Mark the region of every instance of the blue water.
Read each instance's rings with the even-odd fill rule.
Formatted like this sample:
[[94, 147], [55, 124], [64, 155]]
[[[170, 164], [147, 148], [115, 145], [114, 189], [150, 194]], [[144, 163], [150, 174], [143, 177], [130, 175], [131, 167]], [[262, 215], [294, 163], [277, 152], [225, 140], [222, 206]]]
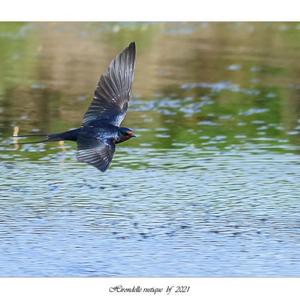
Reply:
[[[105, 175], [99, 174], [97, 170], [73, 163], [60, 164], [58, 160], [49, 164], [21, 162], [16, 164], [8, 162], [1, 166], [2, 180], [0, 223], [0, 271], [3, 276], [172, 276], [299, 276], [300, 225], [298, 200], [300, 190], [298, 186], [300, 167], [294, 155], [284, 155], [279, 158], [276, 154], [229, 153], [215, 156], [199, 154], [200, 158], [184, 158], [184, 150], [155, 152], [145, 151], [143, 157], [152, 156], [148, 166], [133, 170], [118, 166]], [[175, 159], [183, 159], [185, 164], [176, 170], [168, 164]]]
[[[0, 79], [0, 277], [11, 277], [157, 277], [161, 276], [216, 277], [294, 277], [300, 275], [300, 163], [299, 60], [300, 52], [299, 25], [292, 23], [287, 24], [231, 23], [226, 24], [200, 23], [145, 23], [74, 23], [70, 24], [54, 23], [0, 23], [0, 65], [4, 72]], [[67, 143], [16, 145], [11, 135], [18, 127], [20, 134], [43, 131], [56, 132], [79, 126], [81, 118], [89, 103], [96, 80], [114, 55], [132, 40], [137, 42], [137, 67], [132, 98], [124, 125], [133, 128], [138, 137], [118, 146], [111, 168], [104, 174], [92, 167], [76, 161], [75, 146]], [[265, 43], [267, 37], [269, 41], [267, 50]]]

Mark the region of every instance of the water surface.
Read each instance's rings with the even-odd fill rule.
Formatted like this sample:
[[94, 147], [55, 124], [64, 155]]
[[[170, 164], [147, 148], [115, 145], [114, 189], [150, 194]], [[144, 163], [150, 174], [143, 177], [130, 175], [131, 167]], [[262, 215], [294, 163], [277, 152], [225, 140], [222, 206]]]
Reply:
[[[74, 277], [97, 276], [144, 276], [249, 277], [300, 276], [300, 195], [300, 140], [299, 136], [300, 124], [300, 25], [296, 23], [77, 23], [0, 23], [0, 276], [69, 276]], [[112, 165], [105, 174], [85, 164], [78, 163], [75, 158], [75, 144], [53, 144], [13, 145], [12, 133], [17, 126], [21, 134], [36, 132], [56, 132], [79, 126], [83, 114], [89, 105], [97, 80], [112, 58], [133, 39], [137, 45], [137, 61], [132, 100], [124, 125], [134, 129], [139, 137], [118, 146]]]

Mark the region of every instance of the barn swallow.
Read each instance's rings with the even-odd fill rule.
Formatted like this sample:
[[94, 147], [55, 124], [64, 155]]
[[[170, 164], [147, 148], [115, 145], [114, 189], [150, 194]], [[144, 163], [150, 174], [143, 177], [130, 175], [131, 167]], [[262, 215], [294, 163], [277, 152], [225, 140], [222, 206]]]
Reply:
[[102, 74], [98, 83], [91, 103], [87, 111], [84, 115], [81, 127], [60, 133], [37, 135], [23, 135], [15, 137], [42, 136], [47, 138], [33, 143], [47, 142], [54, 141], [72, 141], [77, 142], [77, 157], [78, 161], [88, 163], [103, 172], [107, 170], [113, 158], [115, 150], [116, 144], [123, 142], [135, 136], [131, 129], [119, 126], [125, 117], [128, 107], [134, 75], [136, 49], [135, 42], [131, 42], [127, 48], [126, 48], [112, 60], [106, 72]]

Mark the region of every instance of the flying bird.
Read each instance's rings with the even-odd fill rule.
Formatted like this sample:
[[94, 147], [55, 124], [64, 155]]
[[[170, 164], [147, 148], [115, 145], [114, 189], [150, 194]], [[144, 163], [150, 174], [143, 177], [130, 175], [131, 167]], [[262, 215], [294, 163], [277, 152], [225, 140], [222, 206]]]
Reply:
[[135, 59], [136, 51], [135, 42], [131, 42], [127, 48], [126, 48], [112, 60], [106, 72], [102, 74], [98, 83], [91, 103], [87, 111], [84, 115], [81, 127], [60, 133], [39, 135], [21, 135], [15, 137], [44, 136], [46, 139], [30, 143], [36, 143], [54, 141], [72, 141], [77, 142], [77, 157], [78, 161], [88, 163], [103, 172], [107, 170], [113, 158], [116, 146], [116, 144], [123, 142], [135, 136], [131, 129], [119, 126], [125, 117], [128, 107], [134, 75]]

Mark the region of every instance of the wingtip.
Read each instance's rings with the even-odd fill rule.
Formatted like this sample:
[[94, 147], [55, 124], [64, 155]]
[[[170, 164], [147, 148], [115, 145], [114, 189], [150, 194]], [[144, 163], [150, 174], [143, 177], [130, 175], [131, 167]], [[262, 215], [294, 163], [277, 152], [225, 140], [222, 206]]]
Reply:
[[130, 57], [131, 57], [131, 61], [133, 61], [133, 65], [134, 64], [136, 53], [136, 45], [134, 41], [132, 41], [125, 50], [124, 52], [127, 52]]
[[136, 49], [136, 45], [135, 41], [134, 41], [130, 43], [128, 47], [129, 50], [135, 51]]

